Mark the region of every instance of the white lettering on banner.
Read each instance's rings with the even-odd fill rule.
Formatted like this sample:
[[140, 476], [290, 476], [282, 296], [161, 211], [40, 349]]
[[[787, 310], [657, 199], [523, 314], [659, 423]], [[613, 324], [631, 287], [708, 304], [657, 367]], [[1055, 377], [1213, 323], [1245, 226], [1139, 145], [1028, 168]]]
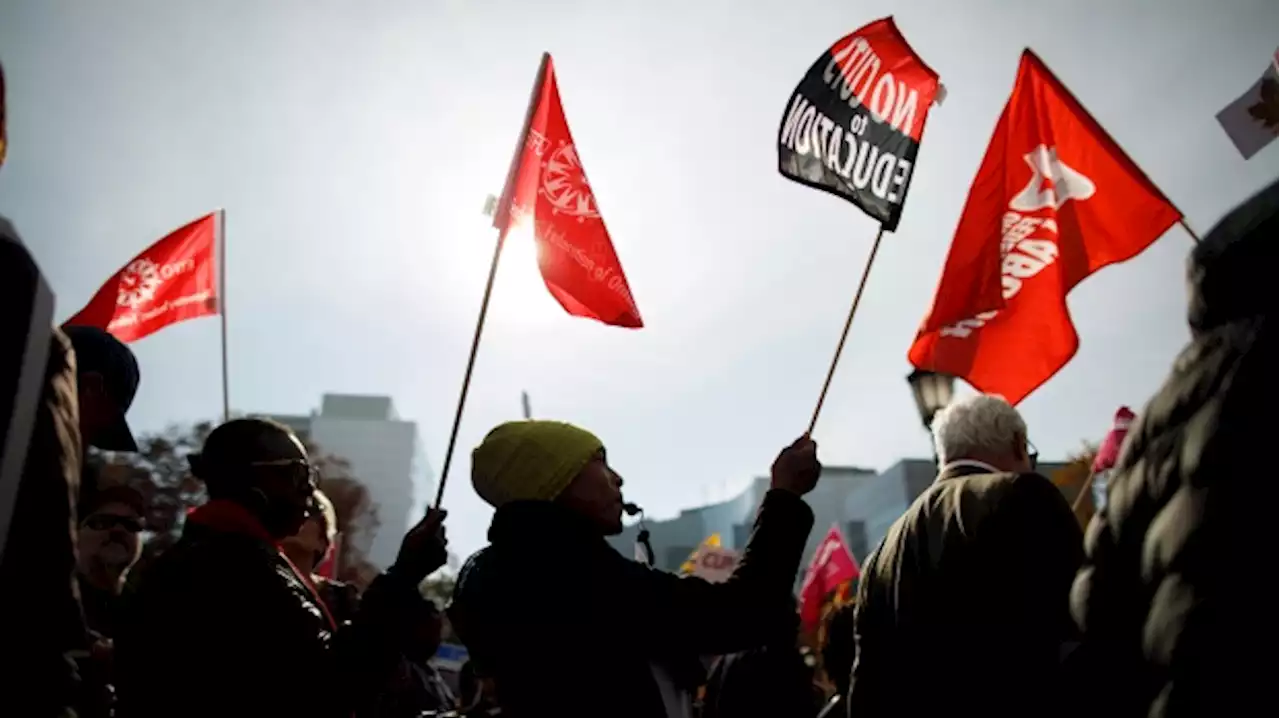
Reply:
[[613, 267], [600, 267], [588, 253], [567, 241], [564, 234], [551, 227], [546, 227], [540, 234], [541, 238], [569, 256], [586, 271], [589, 278], [597, 282], [605, 282], [608, 289], [623, 298], [634, 313], [637, 309], [633, 298], [628, 290], [622, 277], [614, 272]]
[[718, 583], [727, 581], [739, 563], [740, 555], [736, 551], [720, 547], [704, 546], [699, 549], [694, 566], [693, 575], [713, 583]]
[[[1056, 148], [1041, 145], [1023, 157], [1032, 170], [1032, 177], [1027, 186], [1009, 201], [1009, 211], [1002, 216], [1001, 257], [1001, 273], [1002, 295], [1006, 302], [1017, 296], [1025, 282], [1056, 262], [1059, 255], [1059, 229], [1054, 217], [1029, 216], [1020, 213], [1047, 209], [1060, 210], [1067, 201], [1086, 201], [1096, 193], [1096, 185], [1091, 179], [1059, 160]], [[999, 310], [984, 312], [941, 329], [940, 337], [966, 338], [995, 318]]]
[[[880, 74], [883, 62], [864, 38], [854, 36], [844, 48], [834, 53], [823, 74], [823, 79], [852, 109], [864, 105], [869, 109], [874, 120], [882, 124], [887, 120], [893, 129], [906, 135], [911, 136], [919, 100], [918, 91], [899, 81], [888, 71]], [[839, 74], [835, 71], [839, 64]]]
[[213, 299], [212, 291], [204, 290], [190, 295], [167, 300], [158, 306], [152, 307], [144, 311], [133, 311], [115, 318], [108, 324], [107, 331], [134, 326], [141, 323], [150, 321], [167, 312], [195, 303], [206, 303]]
[[798, 154], [811, 156], [818, 159], [827, 167], [836, 172], [857, 191], [869, 188], [876, 197], [894, 204], [900, 204], [912, 170], [912, 163], [887, 152], [869, 142], [861, 140], [860, 136], [865, 129], [865, 118], [855, 115], [848, 128], [838, 125], [830, 118], [820, 112], [801, 95], [797, 93], [782, 128], [780, 142]]

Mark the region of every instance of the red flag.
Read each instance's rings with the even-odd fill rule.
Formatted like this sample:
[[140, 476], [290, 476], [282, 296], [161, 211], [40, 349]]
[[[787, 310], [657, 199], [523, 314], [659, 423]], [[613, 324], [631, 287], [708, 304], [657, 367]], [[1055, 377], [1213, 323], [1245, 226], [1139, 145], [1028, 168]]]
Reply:
[[616, 326], [639, 328], [644, 326], [580, 160], [564, 114], [550, 56], [544, 55], [532, 98], [529, 114], [494, 220], [494, 226], [505, 234], [509, 228], [531, 221], [538, 252], [538, 265], [548, 290], [569, 314], [593, 319]]
[[1054, 374], [1077, 352], [1078, 339], [1066, 306], [1067, 293], [1086, 277], [1105, 266], [1126, 260], [1140, 253], [1180, 219], [1180, 213], [1105, 132], [1032, 51], [1024, 51], [1015, 85], [970, 191], [931, 309], [908, 355], [916, 368], [959, 376], [982, 392], [999, 394], [1015, 405]]
[[209, 214], [171, 233], [136, 256], [106, 282], [82, 310], [65, 323], [71, 325], [94, 326], [108, 331], [123, 342], [132, 342], [147, 336], [171, 324], [198, 317], [218, 314], [216, 250], [216, 214]]
[[809, 627], [816, 625], [820, 621], [823, 602], [828, 594], [838, 589], [842, 583], [850, 582], [858, 577], [860, 573], [856, 560], [845, 542], [838, 525], [833, 525], [816, 550], [813, 558], [806, 572], [800, 593], [800, 614], [802, 625]]

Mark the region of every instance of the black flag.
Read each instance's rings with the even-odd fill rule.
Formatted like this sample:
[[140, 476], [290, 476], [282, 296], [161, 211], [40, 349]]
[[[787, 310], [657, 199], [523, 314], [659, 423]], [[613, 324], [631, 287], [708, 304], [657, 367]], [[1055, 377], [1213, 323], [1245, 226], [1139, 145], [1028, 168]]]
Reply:
[[779, 170], [785, 177], [844, 198], [881, 223], [886, 231], [893, 231], [898, 225], [927, 115], [939, 91], [938, 76], [914, 52], [891, 19], [887, 17], [871, 23], [840, 39], [819, 58], [796, 88], [784, 114], [779, 133]]

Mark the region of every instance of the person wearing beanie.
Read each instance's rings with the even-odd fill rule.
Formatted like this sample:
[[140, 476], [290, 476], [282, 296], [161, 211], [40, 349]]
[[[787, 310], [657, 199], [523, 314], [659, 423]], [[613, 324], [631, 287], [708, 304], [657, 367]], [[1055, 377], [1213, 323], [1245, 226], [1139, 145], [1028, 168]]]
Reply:
[[821, 470], [814, 442], [805, 436], [782, 450], [772, 468], [771, 488], [764, 497], [741, 562], [729, 581], [715, 585], [696, 577], [681, 577], [649, 568], [618, 553], [603, 538], [622, 532], [623, 480], [609, 464], [603, 441], [587, 430], [562, 422], [528, 420], [505, 423], [492, 430], [472, 453], [472, 483], [478, 495], [496, 509], [488, 534], [490, 545], [468, 559], [460, 573], [449, 615], [477, 670], [492, 678], [505, 716], [649, 718], [668, 715], [652, 666], [698, 656], [730, 653], [758, 647], [791, 627], [795, 620], [793, 588], [814, 515], [802, 497], [815, 486]]

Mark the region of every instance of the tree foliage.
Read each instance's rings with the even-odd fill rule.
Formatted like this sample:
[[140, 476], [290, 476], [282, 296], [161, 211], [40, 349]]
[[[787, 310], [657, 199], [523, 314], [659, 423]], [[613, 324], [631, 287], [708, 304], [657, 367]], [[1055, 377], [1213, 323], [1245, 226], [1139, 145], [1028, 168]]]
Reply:
[[1051, 481], [1062, 490], [1068, 501], [1075, 502], [1076, 497], [1084, 493], [1080, 500], [1074, 507], [1076, 516], [1082, 527], [1086, 527], [1095, 512], [1093, 493], [1087, 486], [1092, 476], [1092, 465], [1097, 452], [1097, 447], [1086, 442], [1078, 452], [1068, 457], [1067, 465], [1050, 475]]
[[[160, 433], [138, 436], [138, 453], [92, 453], [89, 458], [90, 476], [100, 485], [124, 484], [140, 492], [145, 502], [147, 531], [142, 558], [134, 574], [177, 541], [181, 534], [187, 512], [208, 500], [204, 484], [191, 473], [188, 461], [189, 454], [199, 451], [214, 425], [207, 421], [191, 425], [174, 425]], [[308, 453], [319, 471], [321, 488], [334, 504], [338, 531], [343, 535], [338, 560], [338, 577], [363, 587], [378, 573], [367, 558], [367, 552], [378, 527], [377, 506], [366, 487], [351, 474], [348, 462], [308, 445]]]

